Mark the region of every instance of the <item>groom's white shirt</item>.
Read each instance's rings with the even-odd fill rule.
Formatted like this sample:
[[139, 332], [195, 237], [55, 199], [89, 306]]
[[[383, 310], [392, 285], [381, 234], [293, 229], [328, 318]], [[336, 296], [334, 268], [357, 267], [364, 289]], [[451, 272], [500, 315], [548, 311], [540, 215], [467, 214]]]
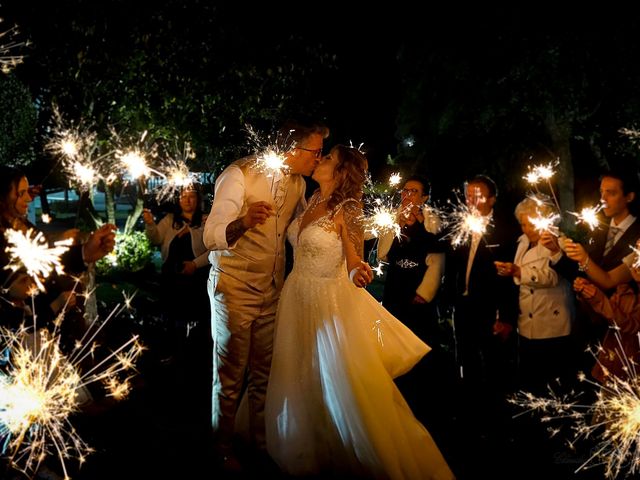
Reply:
[[284, 280], [285, 240], [286, 230], [292, 219], [304, 209], [305, 182], [300, 175], [289, 175], [286, 194], [280, 207], [265, 223], [248, 230], [232, 245], [227, 245], [226, 234], [227, 225], [246, 214], [249, 205], [258, 201], [266, 201], [274, 206], [274, 193], [276, 180], [252, 167], [254, 163], [254, 157], [247, 157], [230, 164], [216, 180], [213, 205], [205, 226], [203, 237], [206, 247], [210, 250], [209, 261], [217, 271], [224, 272], [262, 292], [274, 285], [280, 289]]

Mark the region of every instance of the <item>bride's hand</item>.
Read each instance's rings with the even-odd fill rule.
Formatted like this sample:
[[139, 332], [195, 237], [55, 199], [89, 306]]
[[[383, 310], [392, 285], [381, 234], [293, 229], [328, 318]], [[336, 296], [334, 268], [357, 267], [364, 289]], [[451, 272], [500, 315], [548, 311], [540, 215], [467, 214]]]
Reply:
[[360, 288], [364, 287], [370, 283], [373, 279], [373, 272], [370, 266], [366, 262], [362, 262], [359, 266], [352, 269], [350, 277], [355, 285]]

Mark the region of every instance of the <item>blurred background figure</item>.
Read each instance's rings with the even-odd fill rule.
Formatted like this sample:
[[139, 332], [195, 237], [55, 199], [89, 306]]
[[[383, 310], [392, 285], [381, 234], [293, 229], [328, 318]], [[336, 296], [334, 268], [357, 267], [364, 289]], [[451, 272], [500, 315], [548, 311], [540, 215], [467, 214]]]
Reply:
[[206, 288], [206, 281], [208, 273], [208, 252], [203, 242], [203, 228], [207, 216], [203, 214], [201, 189], [198, 185], [192, 185], [183, 189], [167, 214], [156, 225], [152, 213], [146, 208], [143, 214], [146, 233], [152, 244], [159, 245], [162, 259], [161, 276], [161, 300], [164, 304], [163, 310], [166, 314], [168, 331], [168, 342], [174, 342], [171, 354], [181, 356], [185, 347], [193, 342], [206, 349], [211, 337], [209, 333], [209, 303]]

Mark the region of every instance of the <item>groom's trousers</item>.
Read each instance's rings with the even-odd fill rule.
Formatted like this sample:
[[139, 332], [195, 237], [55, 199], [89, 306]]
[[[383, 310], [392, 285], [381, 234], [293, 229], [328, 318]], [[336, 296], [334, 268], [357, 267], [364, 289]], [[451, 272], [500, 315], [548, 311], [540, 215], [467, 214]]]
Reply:
[[213, 349], [212, 426], [216, 447], [223, 451], [231, 449], [236, 413], [246, 378], [248, 396], [250, 437], [256, 448], [265, 450], [264, 406], [272, 355], [275, 316], [279, 291], [274, 285], [264, 293], [228, 274], [212, 268], [208, 280], [208, 290], [211, 304]]

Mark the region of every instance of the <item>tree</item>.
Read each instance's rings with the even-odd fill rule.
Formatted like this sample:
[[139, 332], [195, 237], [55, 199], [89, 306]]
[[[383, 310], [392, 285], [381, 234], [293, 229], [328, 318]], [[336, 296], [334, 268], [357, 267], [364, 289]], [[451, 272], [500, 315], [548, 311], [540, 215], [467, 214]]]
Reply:
[[0, 74], [0, 132], [0, 163], [4, 164], [25, 166], [34, 159], [34, 143], [36, 132], [37, 113], [29, 89], [12, 74]]
[[[627, 141], [622, 143], [618, 130], [636, 118], [640, 98], [635, 87], [640, 79], [640, 72], [635, 64], [639, 48], [631, 40], [637, 30], [636, 21], [616, 22], [616, 34], [601, 26], [615, 19], [603, 15], [572, 18], [571, 28], [567, 28], [566, 18], [503, 10], [486, 12], [465, 20], [460, 17], [433, 30], [429, 36], [417, 44], [407, 43], [401, 57], [406, 76], [405, 97], [400, 109], [397, 134], [400, 140], [413, 136], [415, 145], [401, 147], [400, 158], [409, 163], [426, 163], [436, 176], [458, 181], [482, 170], [500, 179], [510, 192], [521, 196], [525, 186], [522, 179], [528, 164], [558, 160], [557, 186], [563, 210], [574, 210], [574, 178], [593, 175], [594, 171], [632, 152]], [[452, 178], [449, 161], [456, 162], [460, 167]], [[465, 41], [455, 35], [460, 31], [465, 31]]]

